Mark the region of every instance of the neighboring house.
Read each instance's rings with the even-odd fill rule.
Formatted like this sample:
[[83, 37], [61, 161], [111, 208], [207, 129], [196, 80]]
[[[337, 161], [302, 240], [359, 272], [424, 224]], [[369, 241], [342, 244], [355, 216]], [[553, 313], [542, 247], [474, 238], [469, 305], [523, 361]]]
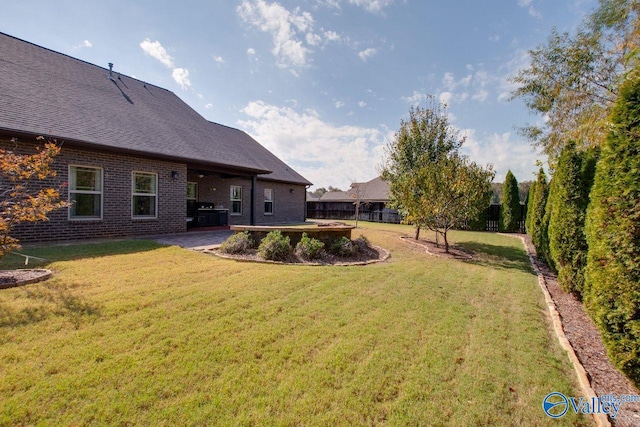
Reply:
[[306, 196], [306, 200], [307, 202], [312, 201], [319, 201], [321, 197], [316, 194], [311, 192], [307, 192]]
[[[0, 33], [0, 147], [20, 153], [33, 153], [37, 144], [35, 138], [40, 135], [57, 139], [63, 147], [53, 166], [58, 176], [46, 182], [47, 186], [66, 186], [62, 192], [73, 204], [70, 208], [51, 213], [49, 221], [16, 226], [14, 235], [24, 241], [49, 240], [180, 232], [187, 230], [187, 225], [266, 224], [301, 222], [305, 220], [306, 189], [311, 183], [280, 160], [243, 131], [207, 121], [172, 92], [111, 70], [94, 65]], [[197, 210], [200, 204], [210, 209]]]
[[308, 218], [325, 219], [355, 219], [356, 208], [355, 203], [360, 202], [359, 219], [368, 221], [394, 223], [399, 223], [401, 219], [397, 211], [386, 207], [390, 200], [388, 183], [378, 177], [370, 181], [363, 183], [353, 183], [348, 191], [339, 191], [327, 192], [317, 201], [307, 201], [307, 214]]

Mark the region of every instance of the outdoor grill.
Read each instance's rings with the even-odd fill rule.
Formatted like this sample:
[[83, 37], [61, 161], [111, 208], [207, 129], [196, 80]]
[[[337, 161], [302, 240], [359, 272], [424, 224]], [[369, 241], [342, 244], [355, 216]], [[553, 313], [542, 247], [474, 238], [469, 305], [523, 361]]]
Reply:
[[216, 209], [213, 202], [198, 202], [197, 207], [197, 226], [201, 227], [204, 226], [216, 226], [227, 225], [227, 215], [228, 211], [224, 209]]

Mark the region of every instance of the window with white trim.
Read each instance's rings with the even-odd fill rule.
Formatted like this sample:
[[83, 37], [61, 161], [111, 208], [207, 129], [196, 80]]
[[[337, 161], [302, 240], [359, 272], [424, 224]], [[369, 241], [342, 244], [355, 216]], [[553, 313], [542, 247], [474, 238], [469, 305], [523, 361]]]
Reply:
[[157, 174], [145, 172], [132, 172], [132, 218], [157, 218]]
[[274, 190], [272, 189], [264, 189], [264, 214], [267, 215], [273, 215], [274, 199]]
[[230, 215], [242, 215], [242, 186], [230, 186], [230, 204], [231, 206]]
[[77, 166], [69, 165], [69, 201], [71, 204], [69, 211], [69, 219], [78, 220], [82, 219], [91, 220], [98, 220], [102, 219], [103, 170], [101, 168], [84, 166]]

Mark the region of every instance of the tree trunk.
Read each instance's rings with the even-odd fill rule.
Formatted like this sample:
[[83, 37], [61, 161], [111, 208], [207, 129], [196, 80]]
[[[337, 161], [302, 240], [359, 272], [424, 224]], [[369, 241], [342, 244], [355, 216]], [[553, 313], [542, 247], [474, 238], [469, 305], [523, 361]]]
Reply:
[[420, 226], [418, 226], [420, 225], [416, 226], [415, 231], [414, 239], [417, 240], [419, 239], [420, 230]]
[[445, 247], [445, 252], [448, 253], [449, 253], [449, 246], [447, 238], [447, 232], [446, 230], [442, 233], [443, 235]]
[[355, 228], [358, 228], [359, 209], [360, 205], [359, 202], [356, 202], [355, 205], [356, 206], [355, 213]]

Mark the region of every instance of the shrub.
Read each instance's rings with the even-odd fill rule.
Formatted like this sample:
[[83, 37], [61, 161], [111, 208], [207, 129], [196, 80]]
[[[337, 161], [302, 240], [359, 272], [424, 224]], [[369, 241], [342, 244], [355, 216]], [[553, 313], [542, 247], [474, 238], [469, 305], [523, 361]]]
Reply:
[[518, 231], [519, 227], [521, 212], [519, 194], [518, 183], [513, 173], [509, 170], [505, 178], [502, 196], [500, 214], [500, 230], [510, 232], [514, 232]]
[[292, 250], [289, 236], [283, 236], [280, 230], [276, 230], [267, 234], [267, 235], [261, 242], [258, 249], [258, 252], [261, 257], [267, 260], [272, 260], [281, 261], [287, 258], [291, 254]]
[[330, 252], [335, 255], [342, 257], [346, 257], [350, 256], [354, 254], [356, 250], [354, 243], [349, 239], [344, 236], [339, 239], [334, 240], [330, 247]]
[[229, 254], [238, 254], [245, 253], [250, 250], [254, 246], [254, 242], [251, 238], [249, 231], [243, 231], [245, 232], [235, 234], [229, 237], [226, 241], [221, 244], [220, 249], [221, 252]]
[[604, 343], [613, 362], [635, 382], [640, 384], [640, 155], [640, 121], [640, 75], [635, 73], [621, 86], [618, 99], [610, 115], [611, 129], [604, 142], [597, 166], [586, 222], [586, 235], [589, 248], [585, 273], [584, 299], [587, 310], [601, 330]]
[[371, 249], [371, 244], [365, 235], [360, 235], [358, 238], [353, 241], [354, 247], [355, 245], [355, 250], [359, 252], [366, 252], [366, 251]]
[[300, 241], [296, 246], [295, 250], [297, 255], [304, 259], [309, 260], [313, 260], [321, 258], [324, 254], [324, 243], [314, 238], [309, 237], [307, 233], [303, 233], [302, 237]]

